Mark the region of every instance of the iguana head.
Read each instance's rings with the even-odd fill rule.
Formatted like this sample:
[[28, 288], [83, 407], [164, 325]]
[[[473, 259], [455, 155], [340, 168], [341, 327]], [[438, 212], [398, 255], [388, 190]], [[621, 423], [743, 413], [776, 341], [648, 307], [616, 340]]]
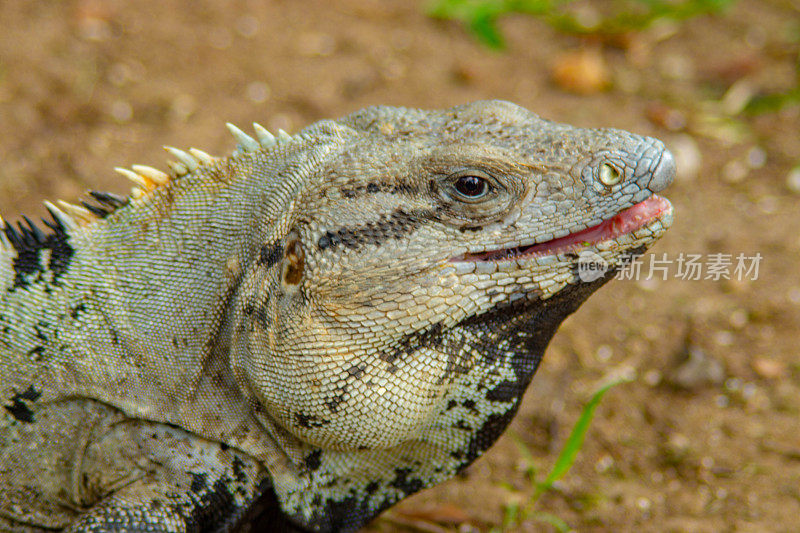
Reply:
[[[673, 180], [674, 160], [660, 141], [612, 129], [583, 129], [550, 122], [508, 102], [489, 101], [434, 112], [384, 107], [369, 108], [332, 123], [319, 123], [298, 135], [310, 141], [323, 129], [338, 142], [316, 166], [262, 254], [246, 274], [235, 321], [233, 367], [297, 469], [298, 487], [275, 487], [287, 510], [307, 525], [321, 529], [354, 527], [403, 496], [449, 477], [479, 456], [499, 435], [510, 420], [556, 327], [623, 263], [656, 241], [671, 224], [672, 207], [656, 194]], [[587, 259], [600, 273], [584, 270]]]

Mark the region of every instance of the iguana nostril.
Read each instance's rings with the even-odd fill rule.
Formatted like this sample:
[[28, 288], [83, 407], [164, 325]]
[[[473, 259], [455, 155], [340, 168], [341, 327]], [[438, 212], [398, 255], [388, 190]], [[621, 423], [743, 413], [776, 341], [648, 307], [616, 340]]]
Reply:
[[664, 149], [662, 153], [659, 161], [656, 167], [652, 172], [652, 176], [647, 186], [649, 190], [655, 193], [665, 189], [674, 179], [676, 172], [676, 166], [674, 158], [669, 150]]

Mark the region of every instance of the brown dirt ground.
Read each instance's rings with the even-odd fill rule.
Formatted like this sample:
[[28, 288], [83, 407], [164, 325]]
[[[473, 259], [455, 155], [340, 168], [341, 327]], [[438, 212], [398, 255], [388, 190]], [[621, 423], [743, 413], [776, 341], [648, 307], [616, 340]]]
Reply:
[[[499, 54], [482, 48], [456, 24], [426, 19], [418, 2], [366, 0], [257, 2], [253, 0], [0, 2], [0, 213], [13, 220], [22, 212], [39, 216], [42, 198], [76, 199], [87, 188], [122, 192], [128, 187], [110, 171], [111, 166], [164, 161], [161, 145], [196, 146], [221, 154], [233, 146], [223, 122], [262, 124], [291, 131], [317, 119], [338, 116], [372, 103], [437, 108], [488, 97], [512, 100], [547, 117], [580, 125], [619, 127], [663, 138], [677, 153], [682, 172], [668, 193], [676, 208], [676, 224], [654, 251], [674, 259], [682, 252], [764, 255], [757, 281], [691, 281], [676, 279], [674, 264], [666, 281], [612, 283], [567, 321], [555, 339], [512, 427], [542, 470], [549, 468], [590, 393], [610, 374], [635, 369], [638, 380], [612, 390], [601, 405], [573, 470], [538, 506], [581, 531], [797, 531], [800, 514], [800, 306], [798, 196], [787, 183], [791, 167], [800, 161], [800, 109], [796, 106], [754, 117], [735, 113], [753, 93], [788, 89], [797, 83], [799, 12], [792, 0], [743, 0], [724, 15], [668, 24], [601, 46], [600, 53], [613, 83], [607, 91], [575, 95], [553, 84], [551, 73], [566, 52], [594, 46], [525, 16], [503, 20], [509, 50]], [[403, 530], [402, 522], [422, 531], [487, 530], [501, 522], [504, 506], [530, 495], [517, 446], [506, 436], [461, 477], [411, 497], [367, 528], [368, 532]], [[697, 367], [675, 362], [688, 346], [703, 357]], [[676, 372], [687, 374], [692, 382], [676, 388]], [[528, 521], [518, 529], [539, 531], [543, 525]]]

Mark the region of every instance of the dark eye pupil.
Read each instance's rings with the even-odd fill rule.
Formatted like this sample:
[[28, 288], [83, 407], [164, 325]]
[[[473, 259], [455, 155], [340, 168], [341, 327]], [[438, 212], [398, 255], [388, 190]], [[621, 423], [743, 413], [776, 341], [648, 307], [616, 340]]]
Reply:
[[455, 184], [455, 186], [459, 193], [467, 197], [473, 197], [471, 198], [479, 197], [485, 194], [487, 189], [487, 184], [485, 179], [476, 176], [469, 175], [465, 176], [459, 177]]

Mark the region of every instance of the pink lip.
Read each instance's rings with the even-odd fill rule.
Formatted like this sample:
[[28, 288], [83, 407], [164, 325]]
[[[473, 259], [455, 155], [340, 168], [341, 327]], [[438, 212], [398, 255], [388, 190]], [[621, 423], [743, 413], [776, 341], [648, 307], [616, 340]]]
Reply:
[[671, 205], [667, 200], [654, 194], [645, 200], [619, 213], [610, 219], [602, 222], [597, 225], [563, 237], [532, 245], [477, 253], [468, 253], [452, 260], [456, 261], [491, 261], [510, 260], [550, 255], [570, 251], [584, 245], [597, 243], [603, 241], [613, 239], [640, 229], [670, 209]]

